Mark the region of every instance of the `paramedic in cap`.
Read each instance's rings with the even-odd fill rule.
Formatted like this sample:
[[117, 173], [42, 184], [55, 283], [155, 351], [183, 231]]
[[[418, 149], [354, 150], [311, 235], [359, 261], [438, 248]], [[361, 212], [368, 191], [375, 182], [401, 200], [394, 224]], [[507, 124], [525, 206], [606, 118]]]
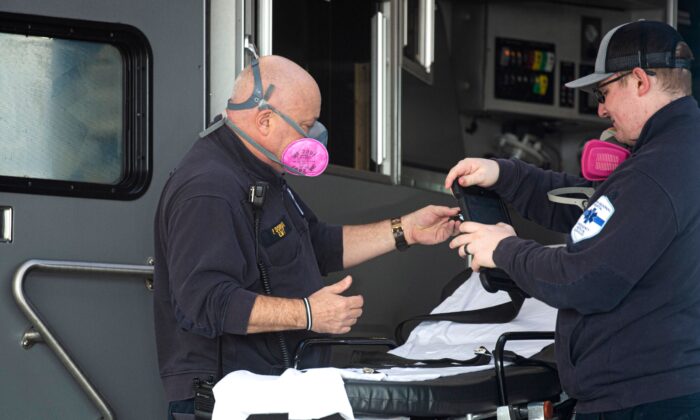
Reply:
[[[472, 268], [499, 267], [506, 271], [523, 291], [559, 309], [556, 336], [556, 354], [559, 374], [564, 390], [577, 401], [577, 420], [604, 419], [700, 419], [700, 109], [691, 95], [690, 50], [675, 29], [661, 22], [638, 21], [616, 27], [606, 34], [600, 45], [594, 73], [571, 82], [566, 86], [591, 91], [598, 97], [598, 116], [609, 120], [619, 141], [631, 147], [632, 154], [605, 181], [593, 183], [567, 174], [541, 170], [517, 160], [464, 159], [451, 169], [446, 179], [446, 188], [455, 178], [464, 186], [476, 184], [494, 190], [523, 216], [553, 230], [570, 234], [565, 247], [551, 248], [515, 236], [513, 229], [506, 224], [486, 226], [471, 222], [461, 223], [461, 234], [449, 244], [464, 256], [464, 247], [473, 257]], [[547, 192], [556, 188], [573, 186], [596, 187], [583, 215], [579, 207], [548, 202]]]
[[[319, 153], [328, 136], [325, 129], [318, 121], [321, 103], [320, 91], [314, 79], [300, 66], [281, 56], [266, 56], [245, 69], [237, 79], [225, 117], [206, 130], [173, 172], [164, 188], [155, 218], [155, 253], [154, 304], [156, 335], [160, 371], [171, 413], [193, 413], [193, 378], [204, 380], [217, 374], [219, 337], [222, 345], [223, 373], [241, 369], [260, 374], [280, 374], [284, 368], [280, 338], [285, 342], [290, 358], [299, 340], [322, 333], [340, 334], [349, 332], [362, 313], [363, 299], [360, 295], [346, 296], [352, 280], [348, 275], [337, 283], [326, 286], [322, 277], [327, 273], [348, 268], [395, 249], [402, 250], [413, 244], [436, 244], [444, 241], [456, 232], [457, 222], [452, 220], [459, 208], [428, 206], [400, 218], [365, 225], [345, 226], [322, 223], [286, 181], [285, 172], [319, 167], [302, 166], [297, 158], [306, 156], [303, 150], [290, 156], [284, 152], [293, 144]], [[256, 258], [253, 209], [248, 201], [250, 185], [263, 180], [270, 185], [260, 215], [259, 256], [267, 271], [272, 296], [265, 294]]]

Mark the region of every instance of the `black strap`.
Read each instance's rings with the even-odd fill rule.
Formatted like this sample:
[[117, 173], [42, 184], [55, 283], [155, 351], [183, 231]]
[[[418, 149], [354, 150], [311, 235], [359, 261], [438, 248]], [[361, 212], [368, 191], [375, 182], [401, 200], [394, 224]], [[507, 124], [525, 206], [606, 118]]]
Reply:
[[470, 278], [473, 272], [469, 267], [455, 275], [442, 289], [440, 299], [441, 302], [449, 297], [465, 282]]
[[379, 351], [353, 351], [351, 359], [348, 368], [367, 368], [384, 369], [394, 367], [431, 368], [436, 368], [460, 366], [480, 366], [490, 364], [492, 359], [491, 354], [483, 348], [484, 351], [476, 354], [472, 359], [462, 360], [448, 358], [438, 359], [423, 359], [421, 360], [405, 358], [388, 353]]

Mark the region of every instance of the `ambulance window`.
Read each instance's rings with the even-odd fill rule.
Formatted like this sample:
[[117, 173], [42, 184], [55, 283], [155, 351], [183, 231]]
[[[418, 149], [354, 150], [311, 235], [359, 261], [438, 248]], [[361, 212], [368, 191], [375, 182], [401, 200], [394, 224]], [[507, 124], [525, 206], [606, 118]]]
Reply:
[[148, 46], [138, 45], [140, 38], [121, 25], [110, 28], [107, 23], [99, 30], [91, 23], [32, 20], [26, 15], [1, 15], [0, 20], [0, 141], [0, 190], [30, 193], [121, 199], [134, 199], [144, 192], [150, 178], [150, 164], [146, 75]]

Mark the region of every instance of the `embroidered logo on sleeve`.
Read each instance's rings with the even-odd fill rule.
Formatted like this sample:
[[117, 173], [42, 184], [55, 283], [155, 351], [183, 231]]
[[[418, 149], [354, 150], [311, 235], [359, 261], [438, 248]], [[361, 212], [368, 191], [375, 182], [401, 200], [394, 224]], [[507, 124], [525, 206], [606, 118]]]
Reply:
[[573, 244], [595, 236], [600, 233], [615, 211], [614, 207], [607, 196], [601, 196], [598, 200], [586, 209], [580, 217], [571, 232]]

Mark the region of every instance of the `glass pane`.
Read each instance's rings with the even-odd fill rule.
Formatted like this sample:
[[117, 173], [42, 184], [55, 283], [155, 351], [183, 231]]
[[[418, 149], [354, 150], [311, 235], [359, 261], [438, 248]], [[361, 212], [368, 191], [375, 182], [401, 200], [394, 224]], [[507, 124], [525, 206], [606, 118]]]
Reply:
[[0, 176], [6, 176], [108, 184], [117, 184], [123, 176], [124, 166], [123, 115], [123, 78], [121, 53], [113, 46], [99, 43], [0, 33], [0, 140]]

